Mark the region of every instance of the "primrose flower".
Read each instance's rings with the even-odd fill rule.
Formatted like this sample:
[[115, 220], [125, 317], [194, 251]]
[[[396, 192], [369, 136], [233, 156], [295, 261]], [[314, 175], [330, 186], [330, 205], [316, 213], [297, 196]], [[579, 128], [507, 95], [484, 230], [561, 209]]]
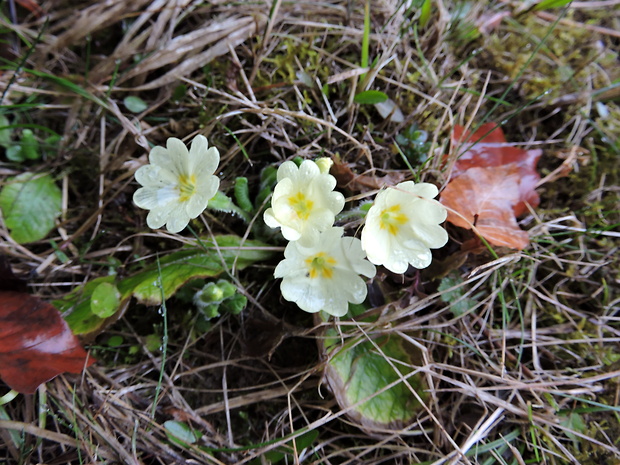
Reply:
[[295, 241], [300, 240], [306, 246], [315, 241], [319, 233], [332, 227], [335, 220], [335, 215], [344, 208], [344, 196], [337, 192], [333, 192], [336, 182], [335, 178], [326, 172], [322, 172], [318, 165], [314, 161], [306, 160], [299, 167], [291, 161], [284, 162], [279, 168], [277, 174], [277, 181], [272, 198], [272, 207], [266, 210], [264, 214], [264, 220], [267, 225], [273, 228], [280, 227], [283, 235], [288, 241]]
[[377, 269], [367, 261], [359, 239], [351, 237], [343, 237], [343, 227], [333, 227], [319, 234], [316, 242], [310, 246], [304, 246], [299, 242], [289, 242], [284, 252], [285, 259], [279, 263], [274, 272], [275, 278], [282, 278], [281, 291], [284, 298], [295, 303], [303, 310], [314, 313], [322, 310], [332, 315], [340, 317], [347, 313], [349, 302], [359, 304], [365, 300], [367, 293], [366, 282], [359, 275], [363, 275], [369, 278], [374, 277]]
[[432, 258], [430, 249], [443, 247], [448, 239], [447, 231], [438, 224], [446, 220], [447, 210], [433, 198], [439, 193], [435, 185], [424, 183], [415, 184], [411, 180], [380, 191], [367, 215], [361, 237], [362, 247], [368, 255], [368, 260], [377, 265], [383, 265], [393, 273], [404, 273], [410, 264], [417, 268], [424, 268], [430, 265]]
[[140, 167], [135, 174], [136, 181], [143, 186], [134, 193], [133, 200], [138, 207], [150, 210], [147, 216], [147, 223], [150, 228], [157, 229], [165, 224], [169, 231], [175, 233], [184, 229], [190, 220], [200, 215], [206, 208], [209, 200], [213, 198], [218, 191], [220, 180], [214, 173], [220, 161], [219, 151], [214, 147], [209, 148], [207, 140], [204, 136], [198, 135], [193, 140], [189, 151], [181, 140], [172, 137], [167, 140], [166, 148], [158, 146], [153, 148], [148, 156], [150, 164]]

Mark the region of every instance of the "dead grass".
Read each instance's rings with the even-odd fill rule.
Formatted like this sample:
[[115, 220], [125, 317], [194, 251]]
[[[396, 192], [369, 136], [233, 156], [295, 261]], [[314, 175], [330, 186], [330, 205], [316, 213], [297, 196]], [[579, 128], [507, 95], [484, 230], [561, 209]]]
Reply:
[[[90, 347], [100, 361], [81, 376], [61, 376], [40, 389], [36, 396], [22, 396], [0, 409], [0, 461], [9, 464], [79, 464], [268, 463], [268, 453], [288, 443], [287, 463], [330, 464], [437, 464], [614, 463], [620, 460], [620, 361], [620, 315], [618, 239], [620, 109], [618, 105], [618, 2], [575, 2], [567, 12], [518, 13], [521, 2], [433, 2], [435, 11], [427, 28], [417, 31], [417, 21], [395, 0], [372, 2], [371, 69], [360, 68], [364, 16], [362, 2], [237, 2], [147, 1], [67, 2], [56, 0], [41, 3], [44, 14], [38, 19], [20, 7], [12, 21], [4, 6], [1, 21], [5, 58], [21, 66], [6, 66], [0, 78], [3, 105], [35, 104], [25, 109], [6, 107], [15, 125], [37, 124], [63, 135], [60, 147], [31, 169], [53, 171], [64, 192], [64, 213], [52, 238], [24, 246], [15, 243], [2, 225], [0, 247], [16, 271], [28, 276], [34, 293], [54, 298], [93, 278], [113, 272], [124, 275], [181, 245], [172, 235], [147, 230], [143, 213], [132, 204], [133, 173], [149, 149], [173, 135], [188, 140], [199, 132], [220, 149], [224, 191], [236, 176], [246, 176], [255, 187], [262, 167], [292, 158], [326, 156], [342, 160], [359, 175], [411, 175], [393, 149], [394, 136], [413, 123], [429, 133], [431, 159], [413, 176], [442, 185], [448, 182], [440, 155], [449, 151], [448, 137], [454, 124], [474, 125], [485, 120], [502, 121], [508, 139], [544, 149], [540, 171], [552, 179], [540, 188], [543, 204], [520, 222], [530, 233], [532, 245], [521, 254], [506, 250], [458, 256], [464, 232], [449, 228], [453, 241], [435, 257], [441, 266], [402, 281], [387, 274], [376, 280], [378, 292], [398, 298], [380, 309], [378, 321], [364, 328], [340, 322], [346, 336], [392, 332], [403, 336], [422, 352], [419, 372], [425, 376], [430, 395], [414, 424], [394, 431], [364, 431], [351, 422], [324, 385], [316, 341], [321, 329], [291, 304], [281, 300], [271, 276], [274, 263], [264, 263], [237, 276], [252, 304], [241, 316], [217, 319], [208, 332], [197, 332], [187, 305], [173, 299], [167, 305], [167, 332], [159, 311], [131, 304], [123, 319], [98, 336]], [[352, 97], [363, 88], [381, 89], [396, 101], [407, 117], [401, 125], [382, 120], [372, 107], [354, 104]], [[453, 287], [473, 303], [464, 315], [453, 312], [456, 301], [443, 302], [436, 278], [444, 273], [461, 280]], [[193, 225], [200, 232], [247, 234], [246, 225], [225, 215], [207, 214], [205, 223]], [[164, 421], [175, 419], [203, 434], [193, 445], [173, 443], [166, 435]], [[470, 35], [472, 27], [497, 11], [514, 12], [488, 35]], [[127, 95], [140, 96], [149, 108], [134, 115], [121, 103]], [[167, 356], [148, 348], [148, 337], [167, 338]], [[0, 176], [18, 174], [24, 167], [1, 159]], [[307, 448], [296, 446], [310, 430], [319, 434]], [[106, 343], [112, 335], [122, 336], [122, 345], [112, 348]], [[561, 165], [572, 171], [561, 179], [554, 170]], [[365, 192], [349, 191], [347, 195], [364, 198]], [[61, 249], [68, 259], [62, 262], [55, 250]], [[354, 233], [357, 223], [344, 224]]]

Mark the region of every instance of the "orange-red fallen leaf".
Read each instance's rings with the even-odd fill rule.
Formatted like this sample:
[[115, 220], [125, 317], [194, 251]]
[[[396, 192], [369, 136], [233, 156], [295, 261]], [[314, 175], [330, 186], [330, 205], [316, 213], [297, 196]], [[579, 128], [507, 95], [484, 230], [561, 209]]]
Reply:
[[458, 226], [469, 229], [475, 226], [480, 235], [492, 244], [522, 250], [529, 244], [528, 234], [519, 228], [512, 208], [520, 201], [519, 185], [521, 177], [519, 168], [516, 164], [512, 163], [504, 166], [481, 168], [470, 168], [449, 183], [441, 194], [441, 203], [448, 208], [448, 215], [447, 220]]
[[42, 16], [43, 15], [43, 11], [36, 0], [16, 0], [16, 3], [33, 13], [38, 18]]
[[64, 372], [78, 373], [94, 362], [86, 353], [58, 311], [51, 305], [36, 297], [24, 293], [11, 291], [0, 291], [0, 377], [11, 388], [22, 393], [33, 393], [39, 385]]
[[535, 188], [541, 177], [536, 170], [536, 165], [542, 153], [541, 149], [525, 150], [509, 145], [506, 140], [502, 130], [496, 123], [485, 123], [473, 133], [464, 130], [462, 126], [456, 125], [451, 136], [452, 147], [458, 147], [458, 158], [453, 168], [451, 175], [453, 179], [462, 174], [470, 168], [496, 167], [511, 164], [517, 164], [519, 171], [519, 181], [518, 185], [520, 196], [519, 200], [513, 207], [515, 217], [520, 216], [528, 211], [526, 203], [534, 208], [539, 205], [540, 200]]

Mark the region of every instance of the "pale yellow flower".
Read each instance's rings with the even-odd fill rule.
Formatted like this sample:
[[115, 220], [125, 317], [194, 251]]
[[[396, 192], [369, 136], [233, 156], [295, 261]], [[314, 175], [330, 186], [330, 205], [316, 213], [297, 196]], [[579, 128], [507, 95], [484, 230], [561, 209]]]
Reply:
[[362, 245], [370, 261], [376, 265], [382, 265], [394, 273], [404, 273], [410, 264], [417, 268], [424, 268], [430, 265], [432, 259], [431, 248], [439, 248], [445, 245], [448, 239], [447, 231], [439, 224], [446, 220], [447, 210], [433, 198], [438, 195], [438, 190], [434, 185], [426, 183], [415, 184], [411, 180], [380, 191], [366, 217], [361, 237]]
[[315, 162], [306, 160], [299, 167], [291, 161], [284, 162], [279, 168], [277, 174], [277, 183], [274, 189], [271, 203], [272, 207], [266, 210], [264, 216], [265, 223], [272, 228], [281, 227], [282, 234], [288, 241], [295, 241], [299, 240], [305, 245], [311, 244], [317, 237], [319, 233], [333, 226], [335, 215], [341, 211], [344, 205], [344, 195], [333, 191], [336, 184], [335, 178], [329, 174], [321, 171]]
[[193, 140], [189, 151], [181, 140], [172, 137], [167, 140], [166, 148], [158, 146], [153, 148], [148, 156], [150, 164], [140, 167], [135, 174], [136, 181], [143, 186], [134, 193], [133, 200], [138, 207], [150, 210], [147, 216], [147, 223], [150, 228], [157, 229], [165, 225], [170, 232], [179, 232], [187, 226], [190, 220], [197, 217], [205, 210], [210, 199], [214, 197], [218, 190], [220, 181], [214, 174], [220, 159], [218, 150], [214, 147], [209, 148], [207, 139], [199, 134]]
[[365, 300], [367, 293], [367, 286], [360, 274], [370, 278], [374, 277], [376, 269], [366, 258], [359, 239], [351, 237], [342, 237], [344, 228], [336, 227], [318, 234], [317, 240], [313, 245], [306, 247], [299, 242], [289, 242], [284, 253], [285, 259], [279, 263], [274, 272], [275, 278], [282, 278], [281, 291], [284, 298], [295, 303], [303, 310], [314, 313], [322, 310], [332, 315], [340, 317], [347, 313], [349, 302], [359, 304]]

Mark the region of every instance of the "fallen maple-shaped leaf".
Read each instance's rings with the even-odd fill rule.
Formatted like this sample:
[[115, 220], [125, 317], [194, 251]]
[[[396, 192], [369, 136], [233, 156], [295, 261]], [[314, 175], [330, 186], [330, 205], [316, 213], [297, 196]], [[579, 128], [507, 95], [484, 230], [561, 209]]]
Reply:
[[448, 184], [441, 196], [441, 201], [448, 209], [448, 215], [447, 220], [456, 225], [468, 229], [475, 226], [479, 234], [494, 245], [510, 247], [521, 250], [527, 246], [529, 242], [528, 234], [519, 228], [513, 210], [513, 206], [519, 199], [519, 173], [515, 163], [501, 167], [495, 168], [471, 168]]
[[54, 307], [38, 298], [21, 292], [9, 291], [0, 291], [0, 376], [9, 387], [22, 393], [29, 394], [34, 392], [39, 385], [64, 372], [78, 373], [95, 361], [88, 356], [59, 313]]
[[529, 206], [536, 207], [541, 200], [534, 189], [541, 178], [535, 169], [542, 150], [524, 150], [508, 144], [501, 129], [494, 123], [486, 123], [471, 135], [460, 126], [456, 126], [452, 135], [452, 147], [462, 147], [464, 151], [458, 154], [451, 173], [452, 177], [441, 195], [441, 203], [448, 207], [448, 221], [458, 226], [469, 229], [475, 227], [477, 232], [492, 244], [521, 250], [529, 244], [528, 234], [519, 228], [516, 218], [526, 212]]

